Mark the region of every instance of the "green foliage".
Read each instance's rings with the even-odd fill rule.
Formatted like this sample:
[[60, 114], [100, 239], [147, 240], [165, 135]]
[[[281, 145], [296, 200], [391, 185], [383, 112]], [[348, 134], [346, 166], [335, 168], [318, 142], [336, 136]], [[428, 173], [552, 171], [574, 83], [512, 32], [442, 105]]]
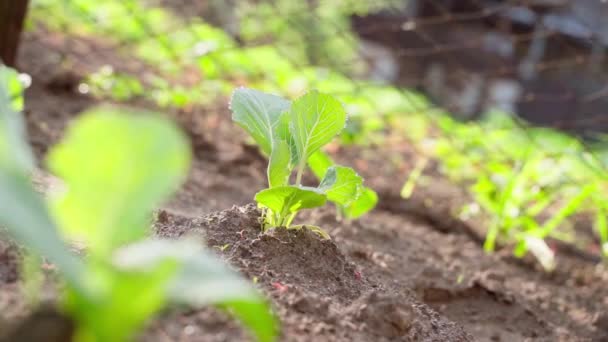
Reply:
[[[48, 156], [49, 169], [63, 179], [69, 191], [54, 197], [51, 203], [58, 222], [66, 235], [90, 245], [90, 253], [104, 255], [123, 244], [135, 241], [146, 233], [151, 211], [178, 188], [187, 173], [189, 162], [189, 148], [185, 137], [164, 118], [141, 114], [127, 118], [119, 109], [99, 108], [89, 112], [72, 126], [62, 143], [56, 146]], [[150, 167], [156, 164], [163, 167]]]
[[283, 98], [273, 95], [263, 93], [256, 90], [244, 88], [240, 88], [234, 94], [230, 103], [230, 106], [233, 114], [232, 119], [249, 133], [265, 154], [270, 155], [273, 144], [278, 139], [280, 139], [279, 133], [282, 114], [289, 109], [291, 103]]
[[112, 67], [108, 66], [104, 66], [99, 71], [89, 75], [87, 82], [91, 93], [98, 96], [103, 97], [107, 96], [114, 100], [121, 101], [125, 101], [137, 96], [140, 96], [144, 94], [143, 86], [138, 79], [128, 75], [119, 74], [114, 71]]
[[3, 115], [0, 118], [0, 132], [3, 138], [0, 142], [0, 162], [6, 168], [14, 166], [21, 170], [30, 170], [34, 164], [32, 155], [26, 143], [25, 136], [25, 125], [21, 116], [17, 114], [22, 105], [21, 86], [17, 78], [17, 73], [13, 70], [6, 67], [0, 64], [0, 111]]
[[[331, 96], [314, 91], [308, 93], [291, 102], [280, 97], [245, 88], [239, 88], [233, 94], [230, 106], [233, 113], [233, 120], [247, 131], [257, 143], [262, 151], [270, 157], [267, 171], [269, 188], [256, 193], [255, 199], [265, 210], [265, 220], [264, 229], [272, 227], [289, 227], [299, 210], [323, 206], [327, 200], [332, 201], [351, 217], [357, 217], [372, 209], [377, 199], [372, 191], [363, 187], [363, 179], [352, 169], [334, 164], [320, 149], [340, 133], [346, 123], [346, 113], [340, 102]], [[302, 177], [307, 163], [321, 181], [317, 188], [302, 186]], [[290, 175], [296, 170], [295, 185], [289, 185]]]
[[[606, 199], [605, 192], [608, 177], [602, 162], [591, 158], [585, 147], [576, 139], [566, 134], [544, 128], [534, 128], [520, 124], [505, 114], [494, 112], [479, 124], [461, 123], [441, 113], [433, 117], [441, 134], [434, 137], [434, 148], [428, 151], [441, 162], [441, 169], [451, 180], [468, 185], [474, 202], [464, 208], [462, 217], [466, 219], [479, 212], [487, 218], [488, 230], [484, 247], [488, 251], [493, 251], [497, 241], [515, 245], [514, 254], [521, 257], [529, 250], [547, 270], [554, 267], [553, 253], [544, 240], [549, 237], [570, 241], [575, 238], [565, 229], [569, 224], [569, 219], [576, 214], [590, 214], [595, 216], [595, 226], [602, 245], [606, 246], [608, 234], [603, 203]], [[414, 173], [410, 178], [417, 177]]]
[[330, 96], [313, 91], [295, 100], [292, 104], [289, 113], [290, 118], [289, 123], [289, 132], [296, 150], [291, 153], [296, 155], [295, 160], [297, 167], [296, 183], [300, 185], [302, 174], [308, 158], [318, 151], [338, 134], [342, 131], [346, 123], [346, 113], [340, 102]]
[[266, 221], [270, 227], [289, 227], [295, 215], [299, 210], [313, 208], [323, 206], [327, 200], [327, 196], [320, 190], [315, 188], [298, 186], [281, 186], [279, 187], [269, 188], [261, 191], [256, 194], [255, 199], [257, 202], [267, 208]]
[[340, 166], [331, 166], [326, 172], [319, 186], [327, 195], [327, 198], [333, 202], [343, 206], [348, 206], [353, 202], [359, 198], [361, 192], [363, 180], [353, 169]]
[[[362, 185], [362, 179], [360, 185], [355, 178], [360, 176], [352, 173], [350, 178], [353, 182], [345, 182], [350, 185], [341, 189], [345, 190], [349, 189], [357, 194], [351, 202], [345, 201], [343, 203], [333, 200], [339, 209], [339, 213], [347, 218], [352, 219], [358, 218], [373, 209], [376, 205], [378, 201], [378, 196], [375, 191]], [[326, 178], [331, 179], [332, 175], [327, 173], [333, 168], [334, 162], [327, 154], [321, 151], [318, 151], [308, 158], [308, 165], [317, 178], [323, 182]], [[348, 171], [341, 172], [348, 174]], [[336, 183], [341, 185], [341, 182]]]
[[[76, 341], [124, 341], [133, 338], [133, 334], [153, 315], [170, 302], [195, 306], [216, 304], [232, 312], [251, 328], [260, 341], [272, 341], [275, 335], [275, 322], [264, 301], [248, 283], [201, 249], [201, 243], [189, 240], [173, 241], [145, 239], [153, 209], [176, 189], [187, 174], [190, 155], [187, 140], [171, 123], [157, 116], [141, 113], [136, 116], [121, 114], [118, 110], [106, 108], [87, 112], [71, 126], [65, 140], [49, 153], [49, 165], [65, 182], [65, 190], [51, 197], [50, 212], [44, 202], [32, 189], [27, 174], [31, 165], [22, 163], [31, 154], [23, 136], [15, 138], [2, 129], [0, 139], [4, 147], [10, 139], [19, 139], [20, 144], [4, 151], [6, 158], [0, 159], [0, 225], [16, 240], [38, 255], [46, 257], [57, 266], [65, 281], [64, 307], [77, 323]], [[64, 239], [79, 238], [89, 252], [83, 261], [70, 252]], [[0, 117], [4, 123], [9, 116], [21, 117], [9, 108], [4, 83], [0, 82]]]

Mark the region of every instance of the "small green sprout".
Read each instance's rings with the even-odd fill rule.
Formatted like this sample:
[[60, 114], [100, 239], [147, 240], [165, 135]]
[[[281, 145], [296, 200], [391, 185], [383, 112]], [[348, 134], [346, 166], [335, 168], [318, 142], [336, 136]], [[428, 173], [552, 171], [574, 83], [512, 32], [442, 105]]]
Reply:
[[[321, 152], [321, 148], [339, 134], [346, 125], [347, 115], [341, 103], [330, 95], [312, 91], [291, 102], [283, 98], [247, 88], [239, 88], [233, 94], [230, 105], [234, 121], [247, 131], [269, 158], [267, 173], [269, 187], [257, 193], [255, 199], [264, 210], [264, 230], [273, 227], [291, 227], [296, 214], [301, 210], [323, 206], [328, 200], [336, 204], [347, 217], [352, 218], [357, 217], [372, 209], [377, 201], [377, 194], [363, 186], [363, 179], [351, 168], [335, 165], [328, 156]], [[308, 164], [321, 182], [317, 187], [302, 186], [302, 178]], [[295, 184], [290, 184], [291, 175], [295, 172]]]

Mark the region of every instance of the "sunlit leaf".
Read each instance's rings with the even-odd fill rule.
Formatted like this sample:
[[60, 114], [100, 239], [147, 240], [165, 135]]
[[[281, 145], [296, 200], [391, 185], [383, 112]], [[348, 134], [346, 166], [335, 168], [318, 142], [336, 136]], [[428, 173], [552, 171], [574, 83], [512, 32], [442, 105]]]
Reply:
[[275, 139], [272, 145], [272, 151], [269, 160], [268, 169], [267, 171], [268, 175], [269, 187], [274, 187], [287, 185], [289, 177], [291, 173], [290, 157], [291, 158], [289, 146], [285, 140], [279, 139]]
[[33, 188], [27, 176], [27, 172], [33, 167], [33, 156], [25, 138], [23, 121], [21, 114], [14, 111], [10, 103], [8, 81], [16, 73], [9, 73], [6, 67], [0, 66], [0, 227], [6, 230], [13, 239], [30, 249], [33, 253], [45, 257], [57, 266], [70, 282], [76, 287], [80, 287], [82, 265], [69, 251], [67, 247], [58, 234], [55, 224], [50, 217], [43, 201]]
[[373, 209], [376, 205], [378, 201], [378, 196], [375, 191], [369, 188], [364, 187], [361, 192], [360, 196], [352, 203], [348, 206], [344, 208], [344, 213], [346, 217], [353, 219], [357, 218], [365, 214]]
[[235, 315], [255, 333], [259, 341], [272, 341], [276, 333], [276, 322], [270, 311], [266, 302], [254, 288], [240, 276], [228, 268], [214, 256], [202, 250], [199, 243], [193, 240], [184, 240], [178, 241], [150, 239], [126, 247], [119, 250], [115, 257], [115, 262], [123, 269], [131, 271], [144, 271], [155, 268], [159, 264], [167, 260], [176, 261], [179, 266], [177, 276], [172, 279], [168, 285], [168, 296], [170, 300], [176, 303], [197, 307], [212, 304], [218, 304]]
[[290, 108], [290, 101], [277, 96], [264, 93], [256, 90], [244, 88], [240, 88], [234, 91], [230, 104], [232, 112], [232, 119], [247, 131], [252, 136], [263, 152], [269, 155], [271, 152], [272, 144], [275, 137], [275, 133], [281, 114]]
[[255, 197], [256, 201], [276, 213], [281, 213], [285, 215], [296, 212], [299, 210], [304, 209], [318, 207], [324, 205], [327, 199], [325, 195], [318, 190], [314, 188], [290, 186], [282, 186], [263, 190], [257, 193]]
[[362, 189], [363, 179], [351, 168], [340, 166], [331, 166], [326, 172], [324, 177], [319, 186], [319, 189], [326, 193], [329, 200], [343, 206], [347, 206], [357, 199], [361, 193]]
[[290, 124], [289, 128], [299, 155], [300, 160], [300, 164], [304, 163], [316, 152], [323, 146], [330, 142], [335, 136], [341, 132], [345, 125], [347, 116], [345, 111], [341, 103], [330, 95], [322, 94], [315, 91], [311, 91], [294, 101], [290, 109]]
[[0, 226], [8, 231], [11, 237], [37, 254], [45, 257], [58, 267], [59, 269], [74, 286], [78, 286], [81, 280], [82, 264], [69, 251], [66, 245], [59, 236], [54, 223], [49, 216], [43, 201], [33, 189], [28, 178], [23, 174], [0, 167]]
[[326, 171], [334, 164], [333, 160], [323, 151], [319, 150], [308, 158], [308, 165], [312, 171], [319, 180], [322, 180], [325, 175]]
[[64, 300], [64, 310], [70, 314], [77, 323], [75, 341], [129, 341], [135, 338], [134, 334], [154, 315], [158, 313], [167, 303], [167, 289], [172, 278], [176, 274], [179, 264], [174, 260], [165, 259], [148, 268], [136, 270], [125, 270], [111, 267], [111, 260], [103, 259], [104, 263], [88, 263], [86, 276], [87, 282], [95, 291], [93, 297], [83, 296], [82, 292], [68, 287]]
[[116, 247], [142, 237], [147, 231], [152, 210], [176, 190], [187, 175], [190, 155], [187, 140], [177, 128], [166, 119], [150, 114], [128, 116], [110, 108], [99, 108], [84, 114], [68, 131], [66, 138], [50, 152], [48, 163], [51, 170], [65, 182], [67, 190], [54, 196], [51, 203], [61, 228], [71, 237], [81, 239], [88, 244], [91, 252], [104, 254]]

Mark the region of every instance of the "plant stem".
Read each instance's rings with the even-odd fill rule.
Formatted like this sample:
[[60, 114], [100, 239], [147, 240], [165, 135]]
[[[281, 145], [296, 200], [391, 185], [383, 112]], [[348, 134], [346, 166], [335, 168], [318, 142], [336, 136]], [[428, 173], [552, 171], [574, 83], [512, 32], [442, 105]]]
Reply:
[[302, 164], [302, 163], [298, 166], [298, 170], [296, 176], [296, 185], [299, 186], [301, 185], [301, 181], [303, 173], [304, 168]]
[[493, 252], [495, 248], [495, 242], [497, 238], [499, 231], [499, 223], [494, 220], [487, 233], [485, 242], [483, 247], [486, 252]]
[[287, 227], [291, 226], [291, 224], [293, 221], [297, 213], [298, 212], [294, 212], [288, 216], [286, 220], [285, 225]]

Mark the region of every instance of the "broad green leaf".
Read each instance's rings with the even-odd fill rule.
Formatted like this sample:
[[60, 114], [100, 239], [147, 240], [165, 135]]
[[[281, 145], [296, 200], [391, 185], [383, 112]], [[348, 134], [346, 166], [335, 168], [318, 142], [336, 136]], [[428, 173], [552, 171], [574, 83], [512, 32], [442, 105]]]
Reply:
[[259, 341], [272, 341], [276, 335], [276, 322], [266, 302], [253, 287], [240, 276], [232, 271], [214, 256], [201, 249], [201, 244], [193, 240], [183, 240], [177, 241], [150, 239], [123, 248], [116, 254], [115, 263], [125, 270], [141, 272], [154, 267], [165, 260], [175, 260], [180, 266], [179, 271], [168, 286], [168, 295], [171, 301], [181, 304], [198, 307], [210, 304], [217, 304], [231, 312], [245, 323], [256, 335]]
[[94, 287], [96, 296], [92, 298], [82, 296], [81, 292], [68, 287], [64, 301], [65, 309], [78, 322], [74, 341], [132, 341], [135, 337], [135, 333], [139, 331], [151, 317], [159, 312], [165, 305], [167, 301], [167, 289], [173, 276], [177, 273], [179, 264], [174, 260], [165, 259], [145, 269], [135, 270], [123, 270], [109, 267], [111, 260], [103, 260], [107, 263], [89, 263], [87, 269], [86, 280]]
[[312, 171], [319, 180], [323, 179], [327, 170], [335, 164], [332, 159], [323, 151], [319, 150], [312, 155], [308, 159], [308, 164]]
[[257, 202], [272, 210], [273, 212], [285, 215], [296, 212], [302, 209], [312, 208], [322, 206], [326, 203], [326, 196], [314, 188], [290, 186], [281, 186], [260, 191], [256, 194], [255, 199]]
[[290, 158], [291, 158], [289, 146], [285, 140], [279, 139], [274, 139], [272, 146], [272, 151], [269, 160], [268, 169], [267, 171], [268, 175], [269, 187], [274, 187], [287, 185], [291, 171]]
[[25, 126], [22, 116], [15, 111], [15, 106], [11, 103], [14, 96], [21, 98], [21, 93], [15, 95], [11, 85], [16, 81], [16, 72], [1, 65], [0, 66], [0, 166], [8, 168], [16, 168], [19, 170], [32, 170], [34, 163], [34, 159], [25, 137]]
[[344, 213], [346, 217], [353, 219], [357, 218], [365, 214], [371, 210], [375, 207], [378, 201], [378, 196], [375, 191], [364, 186], [358, 199], [352, 203], [348, 206], [344, 208]]
[[68, 248], [59, 235], [55, 225], [49, 215], [42, 199], [33, 189], [27, 176], [14, 170], [8, 170], [0, 165], [0, 226], [8, 231], [9, 235], [15, 240], [37, 254], [45, 257], [56, 265], [73, 287], [80, 287], [82, 268], [83, 266], [77, 258], [69, 252]]
[[290, 101], [275, 95], [267, 94], [256, 90], [244, 88], [240, 88], [234, 91], [230, 104], [232, 112], [232, 119], [236, 122], [249, 133], [260, 147], [262, 151], [268, 155], [271, 153], [272, 145], [275, 138], [275, 133], [282, 113], [288, 110], [290, 106]]
[[594, 200], [597, 202], [602, 201], [596, 205], [597, 207], [597, 211], [595, 215], [594, 227], [600, 237], [600, 241], [604, 247], [608, 244], [608, 211], [605, 207], [605, 202], [601, 199]]
[[89, 245], [89, 252], [107, 255], [112, 249], [142, 237], [146, 232], [149, 225], [152, 210], [178, 188], [187, 175], [190, 158], [189, 147], [186, 138], [169, 120], [151, 114], [129, 115], [122, 114], [123, 109], [99, 108], [85, 114], [71, 126], [65, 139], [49, 153], [48, 162], [51, 171], [64, 180], [67, 189], [65, 193], [56, 194], [51, 200], [53, 212], [65, 233], [72, 238], [80, 239]]
[[277, 124], [275, 128], [275, 135], [279, 137], [279, 139], [286, 141], [289, 147], [291, 157], [290, 162], [291, 168], [297, 165], [300, 159], [298, 151], [295, 142], [294, 137], [292, 136], [289, 128], [291, 119], [291, 115], [289, 111], [284, 111], [281, 115]]
[[329, 200], [343, 206], [348, 206], [360, 196], [362, 188], [363, 180], [353, 169], [341, 166], [331, 166], [326, 172], [324, 177], [319, 186], [319, 189], [326, 193]]
[[292, 104], [290, 111], [291, 119], [289, 128], [295, 144], [300, 159], [299, 164], [302, 165], [316, 152], [323, 146], [330, 142], [335, 136], [341, 132], [345, 125], [347, 116], [342, 104], [332, 96], [312, 91], [295, 100]]

